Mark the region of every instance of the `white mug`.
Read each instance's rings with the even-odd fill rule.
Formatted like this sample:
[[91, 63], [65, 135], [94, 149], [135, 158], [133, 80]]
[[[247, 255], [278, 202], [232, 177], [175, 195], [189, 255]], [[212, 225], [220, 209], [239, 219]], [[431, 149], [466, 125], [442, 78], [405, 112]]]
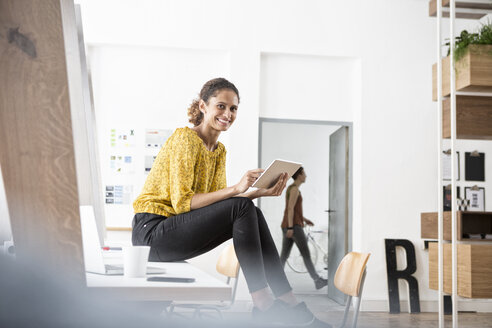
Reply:
[[146, 277], [147, 265], [150, 250], [150, 246], [123, 246], [124, 271], [124, 276], [130, 278]]

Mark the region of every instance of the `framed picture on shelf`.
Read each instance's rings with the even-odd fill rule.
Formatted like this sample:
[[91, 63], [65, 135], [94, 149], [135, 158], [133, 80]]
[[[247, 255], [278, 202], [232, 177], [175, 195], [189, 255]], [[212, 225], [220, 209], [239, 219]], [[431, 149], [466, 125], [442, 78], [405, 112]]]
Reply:
[[469, 205], [468, 210], [471, 211], [485, 211], [485, 188], [481, 187], [474, 186], [472, 187], [465, 187], [465, 199], [469, 200]]

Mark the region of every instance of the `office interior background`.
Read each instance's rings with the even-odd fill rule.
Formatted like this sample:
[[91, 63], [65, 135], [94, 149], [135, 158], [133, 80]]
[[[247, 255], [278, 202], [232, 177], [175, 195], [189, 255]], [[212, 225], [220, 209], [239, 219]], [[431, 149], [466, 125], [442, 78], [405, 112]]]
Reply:
[[[348, 122], [352, 128], [351, 250], [371, 252], [361, 311], [389, 311], [384, 238], [407, 239], [415, 245], [420, 299], [422, 311], [437, 312], [437, 292], [428, 288], [428, 251], [424, 249], [420, 228], [420, 213], [437, 211], [437, 122], [436, 103], [432, 101], [432, 65], [436, 60], [436, 19], [428, 16], [428, 0], [316, 1], [255, 1], [197, 0], [182, 1], [132, 0], [110, 1], [79, 0], [92, 89], [102, 186], [123, 186], [130, 200], [138, 195], [145, 179], [146, 158], [154, 156], [156, 150], [145, 146], [147, 130], [173, 130], [177, 127], [188, 126], [186, 109], [205, 81], [220, 76], [230, 79], [239, 88], [241, 99], [237, 120], [229, 131], [221, 135], [220, 140], [227, 148], [227, 179], [229, 184], [237, 182], [246, 170], [259, 166], [261, 141], [259, 131], [261, 118], [298, 122]], [[300, 138], [289, 147], [310, 148], [302, 161], [311, 164], [306, 167], [308, 179], [301, 189], [305, 199], [305, 216], [313, 219], [318, 227], [327, 228], [327, 172], [317, 166], [329, 147], [325, 134], [318, 137]], [[131, 200], [122, 204], [104, 204], [104, 224], [108, 227], [130, 227], [132, 216]], [[477, 184], [485, 189], [486, 211], [492, 203], [491, 161], [485, 160], [486, 182], [470, 183], [463, 178], [464, 156], [461, 156], [461, 187]], [[488, 158], [492, 152], [492, 142], [458, 140], [456, 149], [461, 152], [479, 150]], [[218, 249], [190, 261], [195, 265], [214, 276]], [[492, 312], [492, 304], [489, 300], [460, 300], [459, 309]], [[491, 16], [479, 20], [456, 20], [456, 31], [476, 29]], [[278, 206], [279, 212], [267, 218], [271, 229], [278, 242], [283, 208]], [[121, 243], [129, 240], [129, 231], [108, 231], [105, 236], [110, 241]], [[0, 242], [10, 239], [9, 222], [4, 219], [1, 223]], [[236, 299], [247, 302], [250, 297], [243, 278]], [[8, 217], [4, 191], [0, 188], [0, 216]], [[402, 310], [406, 310], [406, 284], [400, 283]], [[121, 135], [128, 135], [129, 141], [111, 143]], [[398, 253], [399, 266], [405, 267], [404, 253]], [[285, 146], [281, 137], [270, 145]], [[443, 30], [448, 31], [448, 20], [443, 20]]]

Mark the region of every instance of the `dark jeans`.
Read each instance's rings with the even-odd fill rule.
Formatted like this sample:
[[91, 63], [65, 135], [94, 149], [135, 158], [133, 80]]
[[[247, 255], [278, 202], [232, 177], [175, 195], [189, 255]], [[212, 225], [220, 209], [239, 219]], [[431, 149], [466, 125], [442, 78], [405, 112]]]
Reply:
[[250, 293], [254, 292], [269, 286], [276, 297], [280, 296], [292, 290], [286, 277], [276, 248], [263, 214], [248, 197], [233, 197], [199, 209], [167, 218], [159, 215], [144, 213], [137, 213], [133, 220], [133, 226], [132, 241], [134, 245], [151, 245], [149, 260], [154, 261], [177, 261], [189, 259], [207, 252], [229, 239], [233, 238], [234, 248], [247, 282]]
[[311, 259], [310, 252], [308, 247], [306, 237], [303, 228], [299, 225], [294, 225], [294, 230], [292, 239], [285, 236], [287, 229], [283, 227], [283, 235], [282, 248], [280, 257], [283, 268], [285, 263], [291, 252], [292, 247], [294, 242], [295, 242], [303, 258], [304, 263], [312, 279], [315, 280], [319, 279], [320, 277], [317, 273]]

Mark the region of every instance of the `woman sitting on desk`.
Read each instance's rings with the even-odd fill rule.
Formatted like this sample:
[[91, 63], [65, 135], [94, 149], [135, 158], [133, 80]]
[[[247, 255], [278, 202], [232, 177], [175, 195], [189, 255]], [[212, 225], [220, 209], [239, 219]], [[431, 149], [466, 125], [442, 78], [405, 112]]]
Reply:
[[[149, 259], [153, 261], [178, 261], [190, 259], [209, 251], [232, 237], [236, 253], [244, 274], [254, 305], [253, 316], [258, 322], [307, 325], [324, 327], [328, 326], [314, 317], [305, 304], [297, 301], [286, 278], [274, 243], [262, 212], [251, 201], [259, 196], [279, 196], [285, 187], [288, 176], [284, 173], [273, 187], [245, 193], [264, 170], [256, 169], [247, 171], [237, 184], [227, 187], [225, 174], [226, 152], [224, 145], [217, 141], [220, 133], [228, 130], [236, 118], [239, 101], [239, 92], [232, 83], [221, 77], [209, 81], [203, 86], [198, 99], [193, 102], [188, 110], [189, 121], [194, 124], [193, 128], [178, 128], [168, 139], [159, 153], [147, 178], [142, 192], [134, 202], [134, 211], [132, 241], [134, 245], [149, 245], [151, 249]], [[269, 293], [269, 286], [276, 299]]]

